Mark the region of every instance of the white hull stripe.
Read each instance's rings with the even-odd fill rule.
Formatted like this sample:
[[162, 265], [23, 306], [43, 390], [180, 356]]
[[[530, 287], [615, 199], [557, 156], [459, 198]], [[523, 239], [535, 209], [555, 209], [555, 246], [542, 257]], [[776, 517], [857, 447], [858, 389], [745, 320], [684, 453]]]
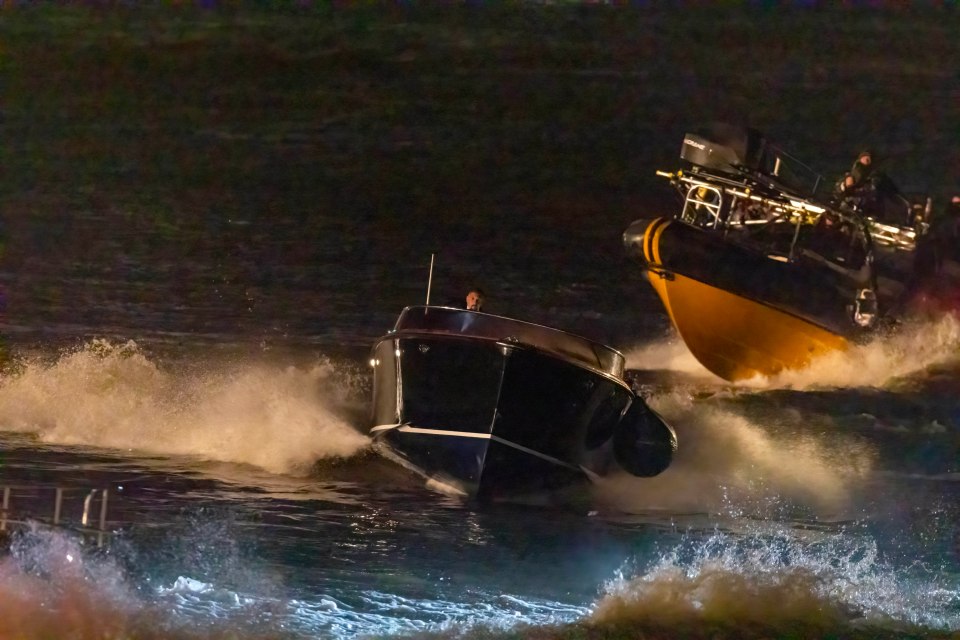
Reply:
[[494, 441], [560, 466], [579, 471], [585, 471], [582, 467], [570, 464], [537, 451], [488, 433], [480, 433], [412, 427], [406, 424], [390, 424], [388, 425], [379, 425], [371, 428], [371, 433], [396, 429], [401, 432], [425, 435], [486, 439]]
[[390, 430], [402, 426], [403, 423], [396, 423], [392, 424], [379, 425], [375, 426], [370, 429], [370, 433], [377, 433], [377, 432]]
[[400, 426], [398, 430], [402, 432], [429, 435], [450, 436], [482, 439], [495, 439], [495, 437], [488, 433], [467, 432], [413, 427], [408, 425]]

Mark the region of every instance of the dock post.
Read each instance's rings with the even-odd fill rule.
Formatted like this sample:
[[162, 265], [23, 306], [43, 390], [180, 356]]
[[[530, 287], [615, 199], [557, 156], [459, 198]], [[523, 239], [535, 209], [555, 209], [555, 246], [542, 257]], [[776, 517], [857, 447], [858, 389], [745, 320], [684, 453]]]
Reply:
[[55, 504], [53, 520], [53, 525], [55, 526], [59, 525], [60, 516], [61, 512], [63, 496], [63, 489], [57, 486], [56, 491]]
[[6, 531], [6, 527], [9, 507], [10, 499], [10, 487], [6, 485], [3, 489], [2, 508], [0, 512], [0, 531]]
[[97, 543], [98, 547], [102, 547], [105, 531], [106, 520], [108, 500], [108, 489], [103, 489], [101, 496], [101, 506], [99, 524], [98, 542]]
[[89, 511], [91, 503], [93, 498], [96, 494], [97, 490], [93, 488], [84, 499], [83, 507], [83, 511], [81, 520], [81, 524], [84, 528], [88, 526], [89, 518]]

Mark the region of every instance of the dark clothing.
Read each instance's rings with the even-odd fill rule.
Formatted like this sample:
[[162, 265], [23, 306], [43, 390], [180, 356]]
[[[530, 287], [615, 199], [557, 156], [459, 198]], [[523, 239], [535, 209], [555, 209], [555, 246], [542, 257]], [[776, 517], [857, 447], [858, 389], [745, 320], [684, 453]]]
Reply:
[[885, 173], [876, 169], [876, 162], [865, 164], [861, 161], [866, 155], [861, 154], [854, 163], [851, 169], [838, 184], [837, 195], [842, 203], [854, 208], [867, 216], [888, 224], [905, 225], [913, 225], [910, 202], [902, 195], [897, 187]]
[[[836, 195], [843, 198], [854, 198], [861, 197], [868, 191], [872, 190], [873, 186], [874, 170], [873, 153], [863, 149], [857, 157], [850, 171], [844, 174], [836, 186]], [[867, 163], [862, 162], [866, 159]]]
[[853, 191], [861, 189], [867, 185], [873, 175], [873, 164], [865, 165], [858, 159], [854, 164], [849, 174], [853, 181], [853, 184], [846, 188], [847, 191]]

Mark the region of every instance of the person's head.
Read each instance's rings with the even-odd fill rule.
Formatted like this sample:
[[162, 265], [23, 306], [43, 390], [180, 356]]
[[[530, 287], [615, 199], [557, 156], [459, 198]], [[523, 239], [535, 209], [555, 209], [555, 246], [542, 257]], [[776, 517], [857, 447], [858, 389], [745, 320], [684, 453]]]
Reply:
[[858, 155], [858, 162], [863, 165], [869, 165], [872, 163], [873, 155], [872, 151], [868, 149], [863, 149]]
[[484, 292], [479, 288], [471, 288], [466, 297], [466, 309], [474, 311], [481, 311], [485, 298]]

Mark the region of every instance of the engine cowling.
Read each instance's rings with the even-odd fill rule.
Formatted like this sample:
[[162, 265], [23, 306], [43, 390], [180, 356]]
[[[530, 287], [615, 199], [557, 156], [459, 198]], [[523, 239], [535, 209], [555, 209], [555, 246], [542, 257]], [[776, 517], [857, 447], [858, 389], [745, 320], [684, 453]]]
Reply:
[[618, 464], [625, 470], [633, 475], [641, 477], [653, 477], [664, 471], [671, 463], [677, 448], [677, 440], [675, 432], [656, 412], [649, 408], [641, 398], [637, 397], [633, 401], [614, 432], [613, 443], [614, 456]]

